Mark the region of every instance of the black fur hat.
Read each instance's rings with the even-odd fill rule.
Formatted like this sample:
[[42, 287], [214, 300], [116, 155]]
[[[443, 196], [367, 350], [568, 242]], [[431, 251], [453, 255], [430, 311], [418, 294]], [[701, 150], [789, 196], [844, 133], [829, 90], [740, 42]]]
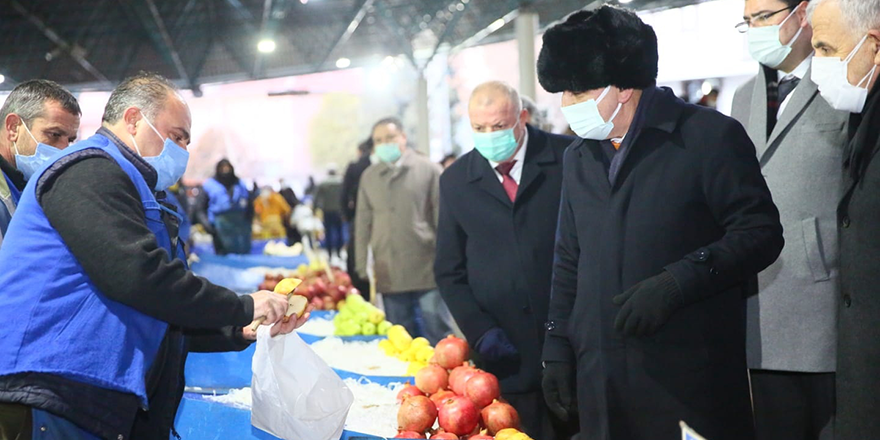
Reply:
[[658, 56], [657, 39], [652, 27], [646, 24], [631, 10], [606, 5], [594, 10], [582, 10], [569, 15], [564, 21], [553, 26], [543, 35], [543, 45], [537, 63], [538, 79], [543, 88], [551, 93], [566, 91], [578, 93], [611, 85], [623, 89], [644, 89], [655, 84], [658, 70]]

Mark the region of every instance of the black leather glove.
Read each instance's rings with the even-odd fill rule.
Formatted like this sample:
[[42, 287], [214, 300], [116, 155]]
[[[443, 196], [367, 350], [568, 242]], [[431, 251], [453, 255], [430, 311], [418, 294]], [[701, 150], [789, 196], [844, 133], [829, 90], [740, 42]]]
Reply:
[[646, 336], [654, 334], [666, 323], [674, 311], [681, 307], [683, 301], [681, 292], [673, 276], [665, 270], [661, 274], [640, 282], [622, 294], [614, 297], [612, 301], [615, 305], [622, 306], [615, 321], [615, 329], [627, 336]]
[[497, 362], [506, 360], [519, 358], [519, 352], [511, 342], [504, 331], [498, 327], [493, 327], [484, 334], [477, 342], [475, 347], [481, 358], [489, 362]]
[[546, 362], [543, 372], [542, 387], [545, 400], [551, 412], [561, 421], [568, 421], [571, 416], [577, 417], [575, 386], [575, 365], [568, 362]]

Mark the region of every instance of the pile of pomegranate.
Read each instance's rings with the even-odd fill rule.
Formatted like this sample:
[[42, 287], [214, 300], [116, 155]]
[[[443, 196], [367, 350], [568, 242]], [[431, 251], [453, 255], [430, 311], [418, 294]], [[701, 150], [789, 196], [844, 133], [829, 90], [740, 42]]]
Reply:
[[[464, 340], [450, 336], [436, 344], [434, 357], [429, 361], [429, 365], [416, 373], [415, 384], [403, 388], [396, 397], [401, 404], [397, 417], [399, 433], [395, 438], [422, 439], [486, 440], [506, 438], [521, 440], [529, 439], [526, 435], [518, 432], [520, 421], [518, 413], [512, 406], [501, 399], [498, 379], [494, 375], [471, 366], [468, 362], [469, 347]], [[519, 438], [504, 434], [519, 434]], [[438, 429], [433, 429], [436, 423], [440, 425]]]
[[[294, 272], [295, 276], [303, 280], [296, 293], [303, 296], [307, 297], [315, 310], [337, 310], [339, 304], [350, 294], [359, 293], [357, 289], [352, 287], [350, 276], [339, 268], [332, 267], [333, 274], [332, 279], [325, 269], [301, 268]], [[273, 291], [278, 282], [285, 278], [285, 274], [266, 274], [263, 282], [258, 286], [259, 290]]]

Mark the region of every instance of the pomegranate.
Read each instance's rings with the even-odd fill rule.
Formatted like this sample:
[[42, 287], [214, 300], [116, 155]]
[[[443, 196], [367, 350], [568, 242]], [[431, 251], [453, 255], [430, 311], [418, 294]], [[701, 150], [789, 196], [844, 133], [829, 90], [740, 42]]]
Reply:
[[453, 369], [449, 376], [449, 386], [452, 391], [459, 395], [465, 395], [466, 388], [465, 387], [467, 380], [479, 371], [479, 370], [465, 363], [462, 365]]
[[316, 279], [312, 287], [314, 288], [317, 295], [325, 295], [327, 292], [327, 286], [326, 282], [322, 279]]
[[414, 396], [425, 396], [416, 386], [408, 384], [407, 382], [407, 386], [406, 386], [400, 390], [397, 396], [397, 401], [402, 402], [408, 398]]
[[465, 395], [479, 408], [483, 408], [487, 406], [500, 396], [500, 388], [499, 383], [496, 377], [489, 373], [481, 371], [473, 375], [466, 383], [466, 391]]
[[487, 429], [489, 433], [493, 435], [502, 430], [507, 428], [520, 429], [520, 419], [516, 410], [509, 404], [500, 402], [496, 400], [481, 411], [481, 417], [482, 423]]
[[424, 439], [426, 438], [424, 434], [411, 431], [401, 431], [394, 438], [409, 439]]
[[475, 430], [479, 423], [479, 413], [477, 407], [466, 397], [457, 396], [451, 398], [444, 403], [439, 412], [439, 425], [446, 431], [459, 435], [469, 434]]
[[430, 396], [430, 400], [432, 400], [439, 411], [441, 407], [445, 402], [451, 398], [457, 395], [453, 392], [448, 390], [442, 390]]
[[335, 273], [335, 277], [337, 282], [340, 286], [345, 286], [350, 287], [351, 285], [351, 281], [350, 277], [347, 273], [340, 271]]
[[431, 440], [438, 439], [446, 439], [459, 440], [459, 437], [453, 433], [447, 432], [441, 430], [431, 436], [430, 438]]
[[[400, 431], [424, 432], [432, 427], [437, 417], [437, 410], [434, 404], [426, 396], [411, 396], [403, 401], [398, 412], [397, 420]], [[425, 437], [415, 437], [419, 439]]]
[[467, 343], [463, 340], [451, 335], [436, 344], [435, 351], [435, 357], [438, 364], [445, 369], [452, 369], [463, 364], [467, 360], [469, 351]]
[[326, 297], [324, 299], [324, 304], [323, 309], [326, 310], [330, 311], [336, 309], [336, 304], [335, 302], [332, 298]]
[[484, 430], [479, 433], [475, 435], [468, 437], [467, 440], [494, 440], [494, 436], [488, 435], [486, 430]]
[[448, 384], [448, 372], [443, 368], [436, 365], [430, 365], [416, 372], [415, 379], [416, 385], [418, 389], [427, 394], [434, 394], [447, 388]]

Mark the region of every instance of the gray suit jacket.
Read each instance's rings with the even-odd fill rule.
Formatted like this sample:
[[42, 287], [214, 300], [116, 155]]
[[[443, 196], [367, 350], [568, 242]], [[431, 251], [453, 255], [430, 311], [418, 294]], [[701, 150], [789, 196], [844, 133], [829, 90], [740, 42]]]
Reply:
[[769, 139], [766, 135], [767, 119], [766, 77], [763, 70], [735, 93], [732, 116], [744, 125], [756, 147], [762, 170], [779, 211], [784, 229], [785, 247], [777, 261], [759, 275], [759, 294], [748, 298], [747, 341], [748, 366], [754, 369], [805, 372], [834, 372], [836, 363], [838, 280], [838, 245], [836, 209], [843, 192], [842, 164], [848, 114], [833, 110], [820, 95], [808, 73], [793, 92]]

